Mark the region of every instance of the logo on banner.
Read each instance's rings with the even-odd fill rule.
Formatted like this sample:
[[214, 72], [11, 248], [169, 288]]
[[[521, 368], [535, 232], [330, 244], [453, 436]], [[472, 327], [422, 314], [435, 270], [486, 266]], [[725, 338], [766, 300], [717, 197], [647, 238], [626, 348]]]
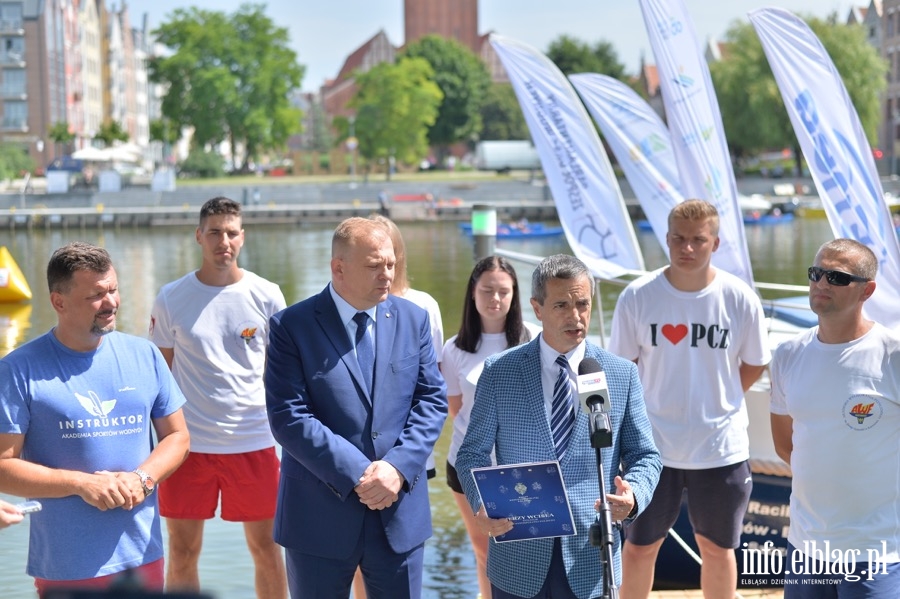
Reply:
[[640, 140], [640, 149], [644, 156], [650, 159], [655, 153], [667, 151], [669, 149], [663, 138], [659, 134], [653, 133]]
[[677, 85], [683, 88], [687, 89], [693, 86], [695, 82], [693, 78], [689, 76], [684, 73], [684, 66], [679, 67], [679, 73], [673, 78], [673, 82]]
[[[837, 129], [831, 130], [838, 143], [837, 148], [823, 129], [816, 105], [809, 90], [805, 90], [797, 96], [794, 102], [798, 115], [814, 146], [814, 157], [810, 162], [812, 166], [821, 176], [822, 186], [832, 201], [833, 206], [838, 214], [842, 235], [852, 238], [866, 245], [875, 252], [882, 266], [887, 262], [887, 249], [881, 244], [876, 244], [871, 236], [869, 219], [863, 207], [853, 199], [850, 189], [853, 184], [855, 174], [852, 168], [842, 169], [841, 164], [855, 165], [867, 192], [873, 200], [877, 197], [876, 186], [862, 164], [862, 159], [851, 142]], [[840, 161], [836, 158], [842, 150], [848, 159]], [[884, 232], [879, 221], [879, 231], [884, 239]]]
[[682, 33], [684, 29], [683, 23], [673, 17], [667, 22], [663, 20], [657, 21], [657, 28], [662, 39], [666, 40], [671, 37], [675, 37]]

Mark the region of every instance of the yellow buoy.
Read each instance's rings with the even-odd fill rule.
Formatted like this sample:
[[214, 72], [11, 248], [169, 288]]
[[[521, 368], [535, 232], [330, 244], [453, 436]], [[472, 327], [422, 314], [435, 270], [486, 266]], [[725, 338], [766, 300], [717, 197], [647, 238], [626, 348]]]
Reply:
[[32, 293], [26, 279], [14, 259], [5, 246], [0, 246], [0, 302], [6, 303], [15, 302], [20, 302], [32, 299]]

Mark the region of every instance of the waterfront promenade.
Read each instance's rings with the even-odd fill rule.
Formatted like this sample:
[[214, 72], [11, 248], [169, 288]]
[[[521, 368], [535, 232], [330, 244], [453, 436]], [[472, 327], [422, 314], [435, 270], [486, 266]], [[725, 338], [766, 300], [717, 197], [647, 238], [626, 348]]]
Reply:
[[[489, 204], [496, 208], [500, 222], [525, 218], [533, 221], [556, 220], [556, 209], [545, 180], [522, 173], [506, 176], [471, 172], [467, 178], [441, 180], [411, 177], [389, 182], [370, 179], [367, 183], [336, 179], [332, 181], [261, 178], [257, 180], [234, 182], [219, 180], [210, 185], [181, 185], [173, 192], [155, 192], [146, 187], [131, 187], [119, 192], [101, 193], [94, 190], [75, 189], [65, 194], [25, 193], [14, 184], [0, 195], [0, 229], [63, 228], [90, 228], [195, 224], [196, 211], [208, 198], [223, 195], [244, 203], [244, 219], [247, 224], [297, 224], [339, 221], [350, 216], [365, 216], [379, 208], [378, 195], [383, 190], [389, 198], [391, 215], [396, 221], [438, 219], [443, 220], [468, 220], [474, 204]], [[789, 201], [790, 197], [774, 196], [775, 185], [795, 185], [794, 181], [749, 178], [738, 180], [741, 194], [764, 194], [773, 202]], [[640, 217], [640, 208], [626, 181], [620, 180], [622, 194], [633, 218]], [[806, 179], [795, 182], [798, 187], [810, 186]]]

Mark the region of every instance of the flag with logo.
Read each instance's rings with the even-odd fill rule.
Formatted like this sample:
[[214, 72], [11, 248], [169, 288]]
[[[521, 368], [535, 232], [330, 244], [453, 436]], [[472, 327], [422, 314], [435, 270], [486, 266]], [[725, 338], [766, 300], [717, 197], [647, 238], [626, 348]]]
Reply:
[[628, 86], [615, 78], [600, 74], [575, 74], [568, 77], [598, 125], [630, 184], [663, 250], [668, 255], [666, 240], [669, 212], [684, 199], [680, 190], [681, 186], [669, 131], [659, 116], [650, 105]]
[[897, 308], [897, 299], [900, 295], [900, 248], [870, 147], [857, 114], [841, 78], [828, 54], [817, 37], [804, 21], [784, 9], [769, 8], [749, 12], [749, 18], [759, 37], [781, 93], [801, 149], [806, 157], [817, 190], [835, 236], [854, 239], [868, 246], [875, 254], [879, 263], [877, 292], [864, 305], [869, 318], [894, 328], [900, 326], [900, 312]]
[[753, 278], [735, 180], [720, 113], [709, 72], [684, 4], [682, 0], [640, 0], [641, 9], [657, 65], [662, 93], [683, 193], [686, 198], [704, 199], [715, 205], [720, 217], [720, 245], [712, 259], [714, 265], [738, 276], [752, 286]]
[[568, 80], [546, 56], [527, 45], [492, 33], [490, 40], [506, 70], [523, 111], [555, 202], [560, 220], [569, 244], [575, 255], [589, 266], [596, 275], [605, 278], [615, 278], [628, 272], [644, 270], [643, 258], [615, 174], [590, 118]]

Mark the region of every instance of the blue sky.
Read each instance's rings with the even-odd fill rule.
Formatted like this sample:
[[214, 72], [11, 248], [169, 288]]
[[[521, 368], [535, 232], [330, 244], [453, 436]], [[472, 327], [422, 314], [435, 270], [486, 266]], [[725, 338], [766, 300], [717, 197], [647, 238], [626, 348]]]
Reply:
[[[591, 43], [601, 40], [611, 42], [629, 71], [636, 73], [642, 51], [652, 63], [650, 48], [637, 0], [480, 0], [479, 32], [493, 31], [529, 44], [543, 51], [558, 35], [567, 34]], [[307, 67], [302, 89], [309, 91], [317, 89], [325, 79], [336, 76], [346, 56], [383, 28], [395, 46], [403, 43], [402, 0], [260, 0], [267, 5], [266, 12], [277, 24], [288, 28], [299, 62]], [[799, 14], [823, 17], [836, 11], [843, 22], [852, 6], [868, 6], [868, 1], [805, 0], [684, 0], [698, 36], [703, 40], [710, 37], [721, 38], [731, 22], [737, 19], [746, 21], [747, 11], [776, 5]], [[212, 10], [232, 12], [242, 3], [238, 0], [156, 0], [152, 2], [129, 2], [133, 27], [147, 13], [152, 27], [159, 24], [176, 8], [190, 5]]]

